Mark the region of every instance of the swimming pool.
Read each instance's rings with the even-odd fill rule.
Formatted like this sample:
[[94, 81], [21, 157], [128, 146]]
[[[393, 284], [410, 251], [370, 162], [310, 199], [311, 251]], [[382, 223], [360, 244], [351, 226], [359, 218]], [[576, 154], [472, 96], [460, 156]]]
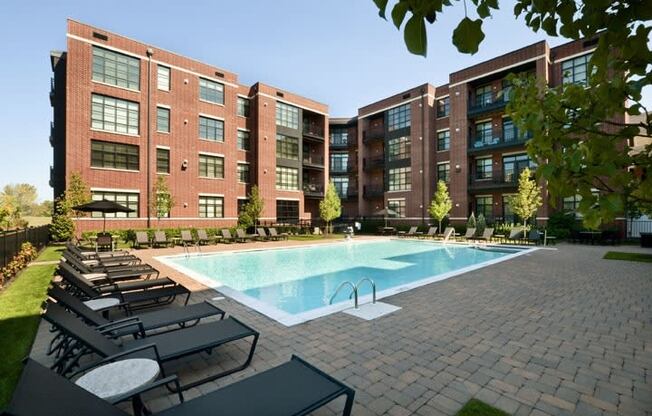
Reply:
[[[350, 307], [349, 292], [344, 290], [329, 305], [329, 300], [340, 284], [345, 281], [357, 282], [363, 278], [370, 278], [376, 283], [378, 299], [430, 283], [523, 254], [524, 250], [483, 248], [453, 244], [446, 245], [423, 241], [389, 239], [385, 240], [340, 242], [299, 247], [235, 251], [187, 256], [183, 255], [158, 257], [160, 261], [246, 305], [286, 325], [292, 325]], [[368, 284], [360, 288], [361, 301], [369, 301], [371, 289]]]

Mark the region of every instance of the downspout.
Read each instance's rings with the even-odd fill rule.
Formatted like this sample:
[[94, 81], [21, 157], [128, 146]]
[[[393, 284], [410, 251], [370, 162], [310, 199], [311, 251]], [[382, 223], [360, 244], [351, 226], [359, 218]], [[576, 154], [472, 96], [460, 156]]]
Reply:
[[148, 59], [148, 66], [147, 87], [148, 91], [147, 100], [147, 134], [146, 157], [146, 196], [147, 228], [151, 228], [151, 200], [150, 202], [151, 194], [150, 187], [151, 189], [151, 69], [153, 50], [149, 47], [146, 52]]
[[421, 142], [422, 160], [421, 164], [422, 184], [422, 202], [421, 207], [422, 225], [426, 224], [425, 223], [425, 211], [426, 203], [425, 194], [426, 184], [425, 169], [427, 157], [425, 153], [425, 143], [426, 139], [425, 134], [425, 110], [426, 98], [425, 94], [426, 90], [422, 87], [420, 91], [422, 100], [421, 111]]

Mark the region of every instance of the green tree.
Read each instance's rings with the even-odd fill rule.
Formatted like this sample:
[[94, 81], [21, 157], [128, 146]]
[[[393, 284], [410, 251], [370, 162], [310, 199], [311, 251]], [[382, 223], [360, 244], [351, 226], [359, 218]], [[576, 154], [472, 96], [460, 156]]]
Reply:
[[53, 201], [49, 200], [44, 200], [44, 201], [37, 205], [34, 212], [34, 215], [39, 216], [44, 216], [48, 217], [53, 215]]
[[49, 228], [51, 239], [58, 242], [70, 240], [74, 234], [75, 227], [71, 218], [69, 206], [65, 200], [60, 198], [60, 199], [55, 200], [55, 208], [51, 223]]
[[[559, 36], [572, 40], [597, 37], [597, 45], [591, 56], [587, 86], [565, 86], [552, 88], [529, 77], [511, 77], [513, 97], [506, 109], [521, 131], [530, 131], [532, 135], [527, 152], [542, 165], [536, 174], [547, 180], [552, 205], [561, 197], [579, 194], [583, 198], [578, 210], [583, 216], [586, 224], [594, 227], [603, 222], [609, 222], [632, 206], [645, 214], [652, 211], [652, 144], [647, 145], [642, 152], [631, 153], [630, 141], [636, 135], [652, 137], [652, 116], [642, 103], [642, 90], [652, 84], [652, 71], [647, 70], [652, 60], [650, 38], [652, 11], [649, 1], [625, 0], [616, 2], [600, 0], [579, 2], [572, 0], [535, 1], [530, 0], [516, 0], [513, 11], [516, 18], [523, 17], [526, 25], [535, 32], [541, 30], [551, 36]], [[403, 27], [405, 42], [411, 53], [426, 55], [427, 49], [426, 22], [433, 23], [445, 9], [460, 3], [447, 0], [398, 0], [391, 9], [391, 18], [397, 29]], [[469, 0], [475, 10], [468, 10], [464, 0], [465, 16], [453, 32], [452, 42], [462, 53], [475, 53], [484, 38], [482, 25], [499, 6], [498, 0]], [[644, 114], [641, 122], [622, 122], [617, 119], [626, 112], [630, 115]], [[388, 9], [388, 0], [374, 0], [384, 19]], [[478, 14], [475, 20], [468, 15], [472, 13]]]
[[35, 186], [24, 183], [19, 184], [9, 184], [4, 187], [2, 193], [0, 193], [0, 206], [3, 206], [8, 209], [14, 214], [19, 213], [18, 218], [22, 215], [33, 215], [36, 206], [37, 194], [37, 190]]
[[442, 221], [449, 213], [452, 208], [452, 201], [449, 195], [447, 185], [441, 179], [437, 184], [437, 189], [434, 195], [428, 210], [430, 216], [438, 221], [438, 230], [442, 231]]
[[320, 217], [326, 222], [328, 234], [332, 232], [331, 225], [332, 221], [341, 216], [341, 201], [334, 183], [330, 181], [326, 189], [324, 199], [320, 201], [319, 205]]
[[257, 185], [253, 185], [248, 196], [248, 200], [239, 215], [239, 219], [238, 221], [240, 225], [246, 228], [257, 225], [264, 208], [264, 203]]
[[525, 168], [519, 175], [519, 180], [518, 193], [508, 197], [508, 202], [513, 212], [523, 219], [523, 226], [526, 227], [527, 221], [535, 215], [537, 210], [542, 204], [542, 198], [540, 188], [534, 179], [531, 178], [532, 174], [529, 168]]
[[482, 235], [486, 227], [487, 223], [486, 224], [486, 219], [483, 213], [480, 213], [477, 218], [476, 231], [476, 235]]
[[477, 228], [477, 224], [474, 212], [471, 212], [471, 214], [468, 219], [467, 222], [467, 229], [470, 228]]
[[166, 180], [165, 176], [158, 176], [152, 188], [151, 211], [155, 213], [158, 221], [157, 223], [160, 225], [160, 219], [169, 216], [170, 212], [175, 205], [175, 201]]
[[90, 202], [92, 198], [90, 190], [79, 172], [72, 172], [68, 186], [63, 196], [62, 202], [66, 204], [68, 214], [77, 217], [81, 217], [86, 215], [86, 213], [80, 211], [72, 210], [72, 207], [84, 204]]

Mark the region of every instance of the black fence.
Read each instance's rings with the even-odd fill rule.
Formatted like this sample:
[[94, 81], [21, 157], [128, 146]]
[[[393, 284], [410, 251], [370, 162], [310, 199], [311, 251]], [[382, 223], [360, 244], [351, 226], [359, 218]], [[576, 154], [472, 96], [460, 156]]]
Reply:
[[38, 249], [40, 249], [49, 243], [49, 228], [47, 224], [39, 227], [31, 227], [7, 231], [0, 231], [0, 267], [3, 267], [10, 262], [13, 257], [20, 251], [21, 245], [25, 242], [29, 242]]

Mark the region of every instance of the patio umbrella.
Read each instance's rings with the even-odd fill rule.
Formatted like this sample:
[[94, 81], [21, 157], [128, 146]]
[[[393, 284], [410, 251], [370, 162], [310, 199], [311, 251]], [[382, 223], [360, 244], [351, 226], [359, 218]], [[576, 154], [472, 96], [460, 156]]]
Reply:
[[377, 211], [372, 215], [377, 216], [383, 216], [384, 218], [385, 223], [385, 227], [387, 227], [387, 217], [398, 217], [398, 213], [397, 212], [393, 210], [388, 208], [384, 208], [384, 209]]
[[127, 213], [134, 212], [134, 210], [109, 200], [103, 199], [102, 200], [94, 201], [84, 204], [73, 207], [72, 209], [77, 211], [86, 212], [101, 212], [103, 216], [104, 221], [103, 226], [103, 233], [106, 229], [106, 220], [105, 213], [113, 213], [122, 212]]

